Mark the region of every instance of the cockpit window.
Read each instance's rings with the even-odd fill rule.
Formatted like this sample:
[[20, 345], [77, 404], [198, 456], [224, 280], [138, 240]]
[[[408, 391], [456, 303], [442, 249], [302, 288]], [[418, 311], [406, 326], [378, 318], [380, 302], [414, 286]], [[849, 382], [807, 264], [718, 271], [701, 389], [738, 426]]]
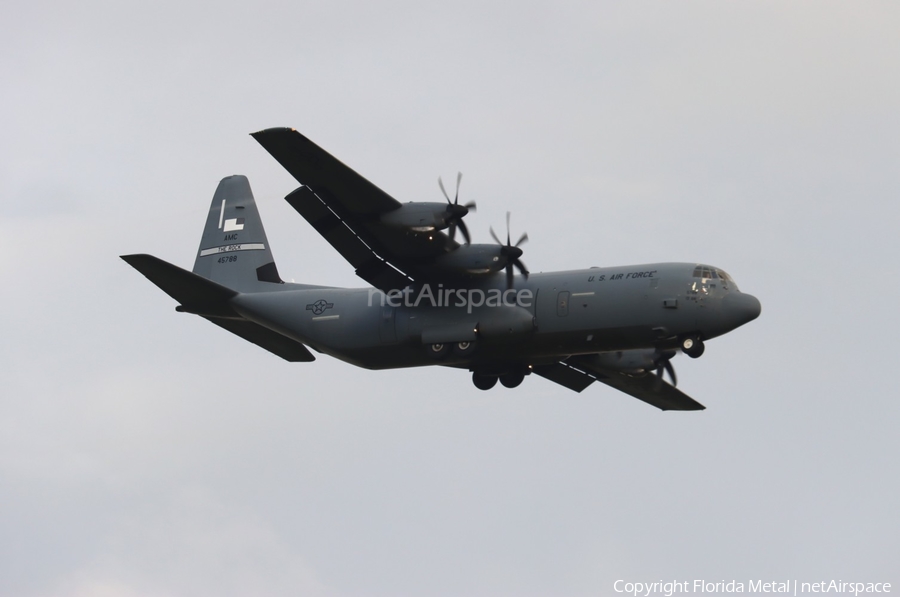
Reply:
[[722, 280], [723, 289], [731, 287], [736, 289], [736, 285], [732, 277], [728, 273], [723, 270], [703, 265], [697, 265], [693, 272], [693, 277], [707, 280], [716, 279]]
[[717, 278], [719, 277], [714, 269], [707, 266], [700, 266], [698, 265], [695, 269], [693, 273], [694, 277], [704, 278], [708, 279], [713, 278]]

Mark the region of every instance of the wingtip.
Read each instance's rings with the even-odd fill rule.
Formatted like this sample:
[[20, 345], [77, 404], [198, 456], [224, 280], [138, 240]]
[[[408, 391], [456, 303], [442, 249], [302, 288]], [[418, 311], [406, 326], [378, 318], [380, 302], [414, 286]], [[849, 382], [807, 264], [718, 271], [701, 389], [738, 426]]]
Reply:
[[289, 127], [274, 127], [270, 128], [264, 129], [250, 133], [250, 135], [255, 138], [262, 136], [287, 132], [288, 133], [296, 132], [296, 129]]
[[698, 404], [687, 407], [682, 406], [668, 407], [658, 407], [661, 412], [697, 412], [701, 411], [706, 410], [706, 407], [698, 403]]

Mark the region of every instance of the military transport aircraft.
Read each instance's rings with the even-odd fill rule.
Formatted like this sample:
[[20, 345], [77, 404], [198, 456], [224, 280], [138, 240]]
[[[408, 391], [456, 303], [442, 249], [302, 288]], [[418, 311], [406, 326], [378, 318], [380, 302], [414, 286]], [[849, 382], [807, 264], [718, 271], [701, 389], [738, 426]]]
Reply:
[[[373, 287], [350, 289], [284, 282], [278, 273], [247, 178], [238, 174], [222, 179], [214, 195], [192, 273], [145, 253], [121, 257], [178, 302], [177, 311], [193, 313], [291, 362], [314, 361], [311, 349], [368, 369], [442, 365], [471, 371], [475, 387], [486, 391], [499, 383], [512, 389], [533, 373], [579, 393], [597, 380], [664, 410], [700, 410], [705, 407], [674, 387], [677, 379], [670, 360], [680, 352], [697, 359], [704, 351], [705, 342], [759, 317], [761, 306], [754, 296], [740, 292], [733, 279], [720, 268], [694, 263], [661, 263], [530, 274], [521, 259], [526, 235], [511, 243], [508, 214], [505, 243], [491, 230], [496, 244], [473, 244], [463, 218], [476, 206], [459, 203], [459, 177], [453, 202], [438, 179], [446, 202], [400, 203], [292, 128], [273, 128], [251, 134], [302, 185], [286, 196], [286, 201], [354, 267], [356, 274]], [[464, 243], [454, 240], [458, 229]]]

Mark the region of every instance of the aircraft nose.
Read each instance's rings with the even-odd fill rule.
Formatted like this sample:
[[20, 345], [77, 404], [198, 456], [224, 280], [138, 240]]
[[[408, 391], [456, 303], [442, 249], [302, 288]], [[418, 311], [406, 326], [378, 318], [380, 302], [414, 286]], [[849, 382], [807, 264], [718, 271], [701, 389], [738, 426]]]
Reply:
[[745, 324], [757, 318], [761, 312], [761, 305], [759, 300], [752, 295], [738, 292], [732, 292], [725, 297], [724, 302], [724, 309], [727, 316], [735, 322], [735, 327]]

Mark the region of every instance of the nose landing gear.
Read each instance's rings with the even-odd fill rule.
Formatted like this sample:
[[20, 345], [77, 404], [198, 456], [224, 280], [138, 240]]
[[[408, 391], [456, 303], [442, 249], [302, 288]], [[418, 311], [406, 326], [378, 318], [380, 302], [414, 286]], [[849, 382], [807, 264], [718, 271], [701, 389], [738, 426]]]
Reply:
[[705, 346], [702, 340], [696, 336], [690, 336], [682, 339], [681, 346], [682, 351], [691, 358], [698, 358], [705, 352]]

